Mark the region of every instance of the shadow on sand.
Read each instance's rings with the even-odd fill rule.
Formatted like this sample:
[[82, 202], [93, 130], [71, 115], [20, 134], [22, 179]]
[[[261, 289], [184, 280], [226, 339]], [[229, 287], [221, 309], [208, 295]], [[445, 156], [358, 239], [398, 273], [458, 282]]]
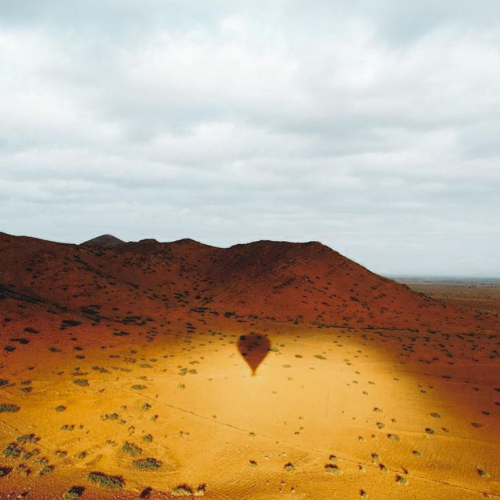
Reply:
[[266, 335], [253, 334], [248, 335], [241, 335], [238, 341], [237, 346], [238, 350], [252, 370], [252, 376], [254, 376], [258, 367], [268, 354], [271, 344], [269, 339]]

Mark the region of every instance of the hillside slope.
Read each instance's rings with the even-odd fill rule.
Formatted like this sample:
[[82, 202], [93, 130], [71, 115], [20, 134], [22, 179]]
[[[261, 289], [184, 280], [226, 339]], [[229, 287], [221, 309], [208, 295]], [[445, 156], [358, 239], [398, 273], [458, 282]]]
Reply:
[[131, 315], [159, 319], [211, 313], [217, 315], [255, 316], [293, 322], [314, 322], [319, 324], [367, 328], [384, 328], [458, 332], [491, 331], [499, 327], [499, 317], [447, 305], [412, 291], [408, 287], [377, 275], [318, 242], [298, 243], [262, 241], [225, 248], [216, 248], [187, 239], [169, 243], [146, 240], [134, 243], [118, 243], [109, 235], [92, 240], [94, 244], [72, 245], [55, 243], [32, 238], [10, 236], [0, 232], [0, 304], [0, 308], [19, 312], [19, 302], [24, 312], [37, 309], [54, 312], [68, 311], [95, 320], [121, 321]]

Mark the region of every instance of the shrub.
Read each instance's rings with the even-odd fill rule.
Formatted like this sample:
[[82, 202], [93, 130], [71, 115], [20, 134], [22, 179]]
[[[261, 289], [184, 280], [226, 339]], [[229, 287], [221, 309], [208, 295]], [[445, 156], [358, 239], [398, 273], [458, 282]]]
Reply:
[[193, 491], [189, 486], [185, 485], [179, 485], [172, 491], [172, 495], [176, 497], [185, 496], [191, 496], [193, 495]]
[[18, 412], [20, 409], [20, 407], [16, 405], [8, 404], [0, 404], [0, 413], [8, 412], [11, 413]]
[[291, 463], [287, 463], [286, 465], [285, 463], [284, 469], [285, 471], [289, 471], [290, 472], [295, 470], [295, 468], [293, 464]]
[[194, 493], [194, 496], [204, 496], [206, 491], [206, 486], [203, 484], [197, 487]]
[[53, 466], [45, 466], [38, 472], [38, 476], [40, 476], [40, 477], [51, 472], [53, 470]]
[[162, 463], [154, 458], [148, 458], [139, 460], [133, 462], [133, 466], [138, 469], [145, 470], [152, 470], [157, 469], [161, 467]]
[[25, 345], [29, 344], [30, 340], [25, 338], [11, 338], [10, 341], [13, 342], [17, 342], [23, 345]]
[[7, 467], [0, 467], [0, 478], [5, 476], [9, 474], [10, 473], [12, 469]]
[[72, 486], [63, 496], [63, 500], [73, 500], [79, 498], [83, 495], [85, 488], [80, 486]]
[[110, 476], [101, 472], [92, 472], [87, 475], [89, 481], [100, 486], [104, 488], [111, 489], [119, 489], [123, 488], [124, 484], [124, 480], [120, 477], [116, 476]]
[[89, 384], [88, 380], [84, 379], [77, 379], [73, 380], [73, 383], [80, 386], [88, 386]]
[[325, 467], [325, 471], [328, 473], [336, 476], [344, 474], [342, 473], [344, 472], [340, 469], [339, 469], [337, 465], [331, 464], [326, 464]]
[[36, 438], [35, 434], [31, 433], [33, 434], [28, 434], [20, 436], [16, 438], [16, 442], [20, 444], [33, 443], [37, 442], [38, 439]]
[[18, 448], [16, 443], [9, 443], [4, 449], [2, 453], [4, 456], [16, 459], [20, 456], [21, 452], [22, 451]]
[[81, 325], [81, 323], [80, 321], [70, 320], [63, 320], [61, 324], [61, 326], [66, 327], [75, 327]]
[[480, 476], [484, 478], [486, 478], [490, 477], [490, 474], [486, 471], [482, 469], [478, 468], [477, 471]]
[[122, 448], [122, 451], [131, 455], [134, 456], [138, 455], [142, 453], [142, 449], [139, 447], [133, 444], [134, 443], [125, 442]]

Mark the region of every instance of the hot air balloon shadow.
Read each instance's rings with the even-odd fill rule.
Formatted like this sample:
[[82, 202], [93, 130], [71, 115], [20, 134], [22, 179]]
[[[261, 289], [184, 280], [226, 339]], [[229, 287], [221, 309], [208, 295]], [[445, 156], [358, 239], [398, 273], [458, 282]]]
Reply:
[[271, 344], [267, 336], [255, 334], [250, 334], [248, 335], [241, 335], [238, 341], [237, 346], [240, 353], [252, 370], [252, 376], [255, 376], [258, 367], [268, 354]]

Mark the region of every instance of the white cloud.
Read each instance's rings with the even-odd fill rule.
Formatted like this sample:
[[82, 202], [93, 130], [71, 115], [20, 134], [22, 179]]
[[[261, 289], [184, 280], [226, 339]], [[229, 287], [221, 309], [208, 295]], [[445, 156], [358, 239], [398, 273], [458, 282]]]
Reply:
[[320, 240], [380, 272], [500, 274], [499, 260], [490, 249], [500, 244], [496, 221], [500, 213], [499, 120], [500, 100], [500, 10], [496, 2], [433, 1], [405, 4], [394, 0], [349, 2], [272, 1], [268, 2], [92, 1], [71, 3], [21, 0], [0, 5], [0, 218], [1, 230], [75, 242], [109, 231], [125, 238], [156, 237], [166, 241], [187, 236], [222, 245], [262, 238], [298, 240]]

